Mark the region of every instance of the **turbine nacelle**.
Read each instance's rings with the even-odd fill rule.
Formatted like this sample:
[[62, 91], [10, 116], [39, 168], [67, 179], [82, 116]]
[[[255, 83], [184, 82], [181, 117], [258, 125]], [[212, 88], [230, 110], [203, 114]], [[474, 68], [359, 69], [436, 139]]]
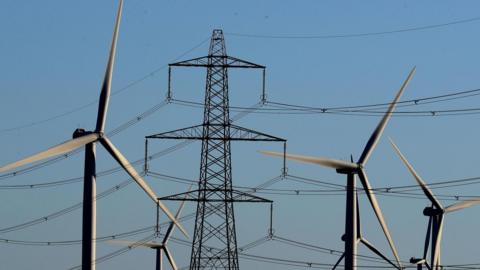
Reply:
[[78, 128], [73, 132], [72, 137], [73, 139], [86, 135], [86, 133], [85, 129], [81, 128]]
[[445, 212], [445, 210], [429, 206], [430, 207], [425, 207], [423, 211], [423, 215], [430, 217], [439, 216], [444, 214]]
[[417, 265], [426, 263], [426, 260], [422, 258], [418, 258], [412, 257], [410, 259], [410, 263], [415, 264]]
[[153, 241], [151, 243], [150, 242], [148, 247], [155, 250], [158, 249], [162, 249], [166, 247], [163, 243], [160, 243]]
[[356, 168], [340, 168], [336, 169], [336, 172], [339, 174], [359, 174], [359, 172], [363, 169], [363, 165], [356, 163], [352, 163], [352, 166], [356, 166]]
[[[90, 131], [86, 131], [86, 130], [82, 128], [78, 128], [73, 132], [72, 137], [74, 139], [87, 135], [95, 133], [95, 132]], [[102, 137], [104, 136], [99, 136]]]

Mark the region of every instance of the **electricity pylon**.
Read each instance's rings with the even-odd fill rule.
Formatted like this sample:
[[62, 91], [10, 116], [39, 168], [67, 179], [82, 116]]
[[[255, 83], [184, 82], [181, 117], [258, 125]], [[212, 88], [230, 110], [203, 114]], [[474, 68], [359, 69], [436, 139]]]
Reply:
[[[229, 113], [228, 68], [245, 68], [262, 69], [264, 75], [265, 67], [227, 55], [224, 38], [222, 30], [214, 30], [211, 39], [210, 47], [208, 56], [201, 57], [175, 63], [169, 64], [169, 78], [173, 67], [202, 67], [207, 68], [206, 86], [203, 124], [149, 136], [145, 139], [157, 138], [162, 139], [202, 140], [200, 176], [197, 190], [160, 198], [160, 200], [178, 200], [197, 201], [196, 218], [192, 245], [190, 269], [239, 269], [234, 209], [234, 202], [260, 202], [273, 203], [271, 201], [233, 189], [232, 182], [231, 153], [231, 141], [268, 141], [287, 142], [283, 139], [241, 127], [232, 124]], [[170, 83], [169, 79], [169, 93], [167, 98], [171, 98]], [[262, 101], [265, 97], [265, 91], [263, 86]]]

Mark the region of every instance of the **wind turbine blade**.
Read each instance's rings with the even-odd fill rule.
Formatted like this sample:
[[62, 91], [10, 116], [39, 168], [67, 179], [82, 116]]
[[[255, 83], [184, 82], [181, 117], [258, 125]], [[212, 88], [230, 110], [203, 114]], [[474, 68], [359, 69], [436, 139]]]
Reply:
[[86, 135], [73, 139], [69, 140], [57, 145], [50, 148], [46, 150], [33, 155], [15, 162], [0, 167], [0, 172], [7, 171], [27, 164], [45, 159], [65, 153], [69, 152], [83, 146], [87, 144], [95, 141], [99, 138], [99, 134], [94, 133]]
[[359, 160], [358, 163], [364, 165], [368, 160], [371, 154], [375, 148], [395, 108], [397, 103], [402, 95], [406, 87], [412, 78], [415, 72], [416, 68], [415, 66], [410, 72], [408, 76], [402, 85], [397, 94], [393, 100], [390, 104], [385, 114], [374, 131], [369, 139]]
[[432, 221], [432, 216], [430, 216], [429, 219], [427, 230], [427, 232], [425, 240], [424, 249], [424, 253], [422, 258], [426, 260], [426, 258], [428, 251], [430, 240], [431, 233]]
[[443, 232], [443, 228], [444, 220], [445, 216], [441, 214], [438, 229], [438, 231], [435, 243], [435, 251], [434, 262], [431, 263], [433, 264], [432, 267], [433, 269], [437, 269], [439, 267], [440, 261], [440, 253], [442, 236]]
[[[167, 244], [169, 239], [175, 228], [175, 224], [172, 222], [170, 222], [170, 224], [165, 234], [163, 241], [162, 240], [163, 245], [165, 245]], [[175, 216], [175, 219], [178, 220], [186, 202], [184, 199], [181, 204]], [[193, 184], [189, 186], [188, 192], [192, 190]]]
[[95, 132], [103, 132], [105, 125], [106, 117], [108, 109], [111, 87], [113, 68], [115, 60], [116, 48], [117, 42], [120, 23], [122, 15], [123, 0], [120, 0], [117, 12], [115, 26], [111, 46], [107, 66], [103, 83], [100, 95], [99, 104], [96, 127]]
[[[289, 154], [285, 154], [285, 157], [288, 159], [299, 161], [306, 163], [310, 163], [336, 169], [358, 169], [358, 165], [354, 163], [345, 161], [325, 158], [319, 157], [315, 157], [299, 155]], [[279, 157], [284, 157], [284, 153], [275, 152], [267, 151], [258, 151], [265, 155]]]
[[138, 246], [142, 247], [153, 248], [162, 247], [162, 244], [154, 242], [145, 242], [145, 243], [133, 241], [125, 240], [108, 240], [107, 243], [124, 246]]
[[175, 223], [184, 234], [188, 237], [188, 234], [181, 224], [176, 220], [172, 214], [164, 204], [160, 201], [158, 199], [157, 195], [153, 191], [138, 173], [128, 161], [114, 145], [110, 141], [107, 137], [103, 136], [100, 140], [101, 143], [112, 156], [124, 169], [128, 173], [156, 204], [158, 203], [163, 212], [167, 215], [169, 219]]
[[172, 267], [173, 270], [177, 270], [178, 269], [174, 260], [168, 248], [169, 247], [164, 246], [164, 248], [165, 254], [169, 262]]
[[147, 194], [156, 204], [157, 202], [157, 196], [144, 180], [142, 178], [129, 162], [121, 153], [111, 142], [107, 137], [103, 137], [100, 141], [106, 149], [112, 156], [124, 169], [137, 183]]
[[333, 267], [332, 270], [335, 270], [336, 268], [345, 256], [345, 253], [342, 253], [342, 254], [337, 261]]
[[453, 212], [456, 211], [473, 206], [477, 204], [480, 204], [480, 197], [478, 197], [470, 199], [460, 202], [450, 205], [445, 208], [445, 213]]
[[398, 265], [396, 265], [389, 259], [385, 256], [376, 248], [368, 241], [365, 238], [361, 237], [360, 236], [360, 241], [369, 249], [377, 255], [395, 267], [395, 268], [400, 269]]
[[174, 218], [174, 217], [165, 205], [159, 199], [158, 202], [159, 206], [162, 210], [175, 225], [175, 226], [179, 228], [179, 229], [186, 238], [189, 238], [189, 234], [188, 233], [185, 229], [179, 222], [178, 220]]
[[363, 169], [360, 169], [358, 173], [366, 194], [377, 218], [387, 239], [391, 249], [395, 257], [398, 267], [403, 268], [399, 258], [398, 253], [395, 246], [381, 210], [379, 206], [378, 202], [366, 175]]
[[424, 193], [428, 198], [435, 206], [435, 207], [439, 209], [443, 209], [443, 208], [439, 201], [437, 200], [432, 191], [431, 191], [423, 180], [406, 158], [401, 152], [397, 145], [395, 144], [391, 138], [389, 138], [391, 144], [400, 158], [406, 166], [417, 182], [422, 189]]

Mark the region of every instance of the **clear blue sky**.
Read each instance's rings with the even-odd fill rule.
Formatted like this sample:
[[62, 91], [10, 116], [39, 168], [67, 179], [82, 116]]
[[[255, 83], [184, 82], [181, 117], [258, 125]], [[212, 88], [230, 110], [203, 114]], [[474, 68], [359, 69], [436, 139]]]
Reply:
[[[479, 88], [480, 54], [479, 21], [427, 30], [365, 37], [325, 39], [264, 39], [240, 37], [228, 33], [267, 35], [330, 35], [387, 31], [456, 21], [480, 16], [480, 4], [476, 1], [311, 1], [242, 1], [236, 4], [219, 1], [176, 1], [126, 0], [119, 38], [113, 85], [114, 92], [150, 74], [145, 80], [113, 96], [108, 114], [107, 130], [111, 130], [163, 100], [166, 93], [167, 71], [161, 67], [193, 48], [183, 59], [207, 55], [210, 32], [219, 27], [226, 32], [228, 54], [267, 66], [268, 100], [321, 107], [389, 102], [413, 66], [417, 65], [417, 73], [405, 93], [404, 100]], [[96, 104], [50, 121], [40, 122], [95, 101], [98, 96], [112, 33], [117, 1], [31, 1], [2, 0], [0, 4], [0, 83], [1, 147], [0, 163], [7, 163], [68, 139], [76, 128], [93, 129], [96, 118]], [[374, 187], [410, 185], [415, 183], [389, 145], [386, 136], [392, 136], [403, 151], [427, 182], [478, 176], [478, 115], [438, 117], [394, 117], [366, 167]], [[379, 117], [328, 115], [286, 115], [252, 114], [240, 120], [238, 124], [288, 139], [289, 152], [346, 159], [352, 154], [358, 158]], [[334, 249], [344, 249], [340, 237], [344, 229], [344, 197], [328, 195], [297, 196], [258, 194], [275, 201], [274, 227], [278, 235]], [[0, 229], [42, 217], [81, 201], [82, 185], [77, 183], [58, 187], [27, 190], [0, 190]], [[98, 202], [98, 236], [106, 236], [153, 225], [155, 207], [139, 188], [132, 184]], [[427, 219], [421, 213], [428, 201], [379, 195], [381, 205], [402, 259], [421, 254]], [[131, 161], [144, 157], [144, 136], [200, 123], [202, 119], [202, 110], [169, 104], [150, 117], [111, 139]], [[67, 269], [80, 263], [80, 245], [53, 247], [8, 245], [0, 243], [1, 269]], [[477, 229], [480, 225], [479, 207], [452, 214], [446, 218], [442, 259], [444, 264], [477, 263], [479, 258]], [[253, 187], [280, 174], [281, 161], [261, 156], [255, 150], [281, 150], [281, 144], [235, 144], [232, 149], [234, 185]], [[77, 240], [81, 238], [81, 211], [77, 210], [58, 218], [23, 230], [1, 234], [0, 238], [37, 241]], [[193, 179], [199, 176], [200, 142], [151, 162], [152, 171]], [[83, 154], [33, 172], [0, 181], [0, 185], [29, 184], [53, 181], [81, 176], [83, 172]], [[268, 227], [268, 207], [264, 205], [240, 205], [236, 209], [239, 247], [265, 235]], [[261, 87], [260, 72], [244, 70], [230, 72], [231, 105], [248, 106], [258, 102]], [[248, 251], [253, 254], [333, 264], [337, 257], [303, 250], [273, 241]], [[205, 72], [201, 70], [175, 70], [173, 87], [175, 98], [199, 101], [203, 100]], [[151, 250], [138, 248], [99, 265], [97, 269], [152, 269], [154, 256]], [[360, 199], [364, 236], [391, 257], [386, 241], [365, 198]], [[345, 184], [345, 178], [331, 170], [289, 162], [289, 174]], [[478, 107], [478, 96], [417, 107], [428, 110]], [[146, 177], [159, 196], [185, 191], [187, 186]], [[98, 193], [106, 190], [128, 178], [124, 172], [98, 179]], [[436, 190], [439, 194], [460, 195], [480, 195], [477, 185]], [[179, 266], [189, 263], [190, 248], [170, 243]], [[319, 187], [285, 180], [271, 187], [279, 189], [322, 189]], [[117, 164], [98, 146], [98, 171], [109, 169]], [[241, 267], [253, 269], [292, 269], [275, 265], [240, 260]], [[97, 255], [102, 256], [120, 247], [101, 242], [97, 247]], [[172, 146], [173, 142], [156, 141], [151, 143], [152, 152]], [[184, 213], [194, 211], [194, 204], [189, 204]], [[192, 232], [192, 221], [184, 225]], [[362, 247], [360, 253], [372, 255]], [[175, 210], [178, 204], [168, 203]]]

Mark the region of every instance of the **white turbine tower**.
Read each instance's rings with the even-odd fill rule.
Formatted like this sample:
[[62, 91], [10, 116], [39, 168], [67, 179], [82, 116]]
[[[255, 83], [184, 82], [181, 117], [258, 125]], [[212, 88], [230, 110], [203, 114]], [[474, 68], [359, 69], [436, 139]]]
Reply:
[[[411, 263], [417, 264], [419, 269], [421, 269], [421, 265], [424, 264], [430, 269], [437, 270], [441, 269], [441, 264], [440, 260], [441, 256], [441, 244], [445, 215], [449, 213], [473, 206], [480, 203], [480, 197], [474, 198], [456, 203], [445, 207], [439, 202], [433, 193], [413, 167], [402, 153], [396, 144], [390, 139], [392, 145], [396, 152], [425, 194], [432, 204], [432, 206], [427, 207], [423, 210], [423, 214], [429, 218], [424, 248], [424, 253], [422, 258], [411, 258]], [[432, 247], [430, 252], [431, 256], [430, 264], [429, 265], [426, 258], [428, 253], [430, 238]]]
[[[385, 259], [395, 267], [401, 270], [402, 266], [397, 251], [377, 200], [366, 174], [364, 168], [371, 154], [375, 148], [402, 94], [415, 72], [415, 66], [411, 71], [399, 90], [397, 94], [369, 139], [359, 159], [356, 163], [352, 160], [351, 162], [320, 157], [314, 157], [265, 151], [260, 151], [269, 156], [285, 157], [290, 159], [336, 169], [337, 173], [347, 175], [346, 208], [345, 235], [341, 238], [345, 241], [345, 251], [339, 261], [344, 258], [345, 260], [345, 269], [354, 270], [358, 267], [356, 262], [357, 254], [357, 246], [358, 242], [362, 243], [368, 248]], [[395, 257], [396, 264], [390, 261], [362, 237], [358, 233], [359, 229], [358, 224], [358, 208], [356, 180], [357, 175], [359, 176], [361, 183], [371, 205], [386, 237], [392, 252]]]
[[78, 148], [85, 146], [84, 190], [83, 199], [82, 245], [82, 270], [95, 270], [95, 259], [96, 247], [95, 243], [96, 233], [96, 204], [95, 200], [96, 192], [96, 175], [95, 171], [96, 163], [95, 150], [97, 142], [100, 142], [109, 153], [137, 183], [147, 194], [179, 228], [186, 236], [187, 234], [184, 228], [177, 222], [175, 218], [165, 205], [161, 202], [153, 191], [121, 153], [104, 134], [105, 125], [108, 107], [111, 89], [113, 67], [115, 58], [117, 41], [122, 12], [123, 1], [120, 0], [118, 8], [114, 32], [109, 55], [108, 62], [102, 86], [100, 95], [96, 127], [94, 131], [86, 131], [82, 129], [77, 129], [73, 134], [73, 139], [64, 142], [41, 152], [20, 160], [0, 167], [0, 173], [9, 170], [31, 163], [69, 152]]

